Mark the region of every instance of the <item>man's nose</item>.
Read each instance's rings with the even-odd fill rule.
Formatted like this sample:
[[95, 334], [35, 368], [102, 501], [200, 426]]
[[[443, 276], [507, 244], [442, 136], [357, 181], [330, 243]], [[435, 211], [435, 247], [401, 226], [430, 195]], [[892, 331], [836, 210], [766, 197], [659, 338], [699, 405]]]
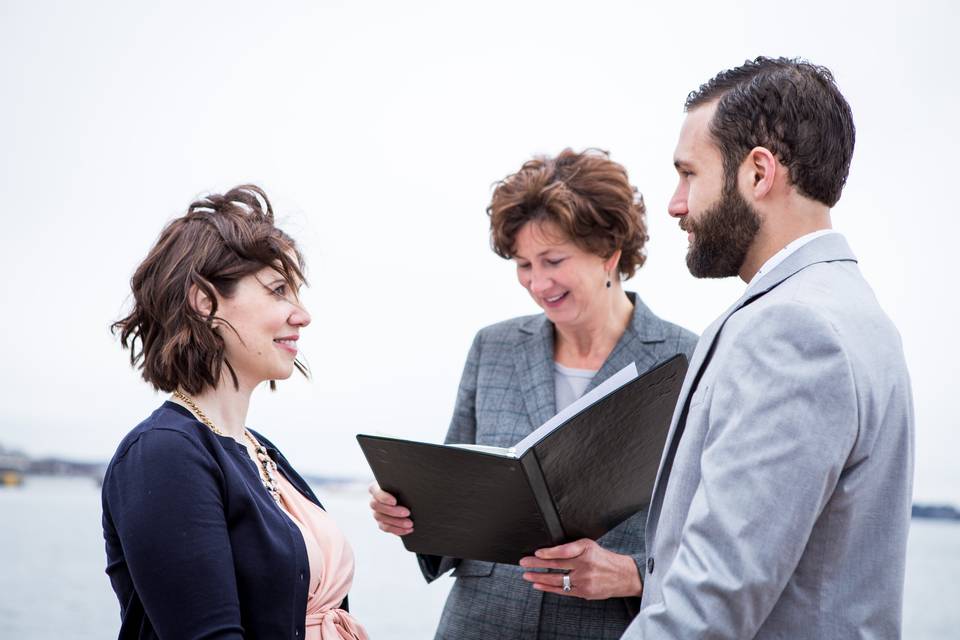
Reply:
[[668, 205], [668, 212], [671, 217], [680, 217], [688, 214], [687, 200], [685, 191], [678, 187]]

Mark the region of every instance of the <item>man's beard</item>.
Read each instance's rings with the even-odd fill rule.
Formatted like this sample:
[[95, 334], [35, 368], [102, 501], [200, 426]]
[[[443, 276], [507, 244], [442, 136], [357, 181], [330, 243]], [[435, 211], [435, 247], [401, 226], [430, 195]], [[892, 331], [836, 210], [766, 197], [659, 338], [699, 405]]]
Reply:
[[744, 262], [748, 251], [760, 227], [761, 221], [759, 215], [735, 187], [725, 188], [719, 200], [704, 212], [696, 223], [686, 215], [680, 222], [681, 229], [695, 234], [685, 260], [692, 275], [699, 278], [720, 278], [736, 276]]

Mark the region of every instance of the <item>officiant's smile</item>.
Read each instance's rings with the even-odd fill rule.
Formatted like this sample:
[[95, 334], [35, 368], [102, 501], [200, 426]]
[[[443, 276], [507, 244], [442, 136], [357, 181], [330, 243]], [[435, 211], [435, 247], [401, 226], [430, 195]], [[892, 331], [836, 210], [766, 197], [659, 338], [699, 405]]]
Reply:
[[589, 324], [592, 317], [609, 310], [609, 298], [624, 297], [617, 280], [615, 288], [612, 276], [620, 257], [620, 250], [604, 258], [579, 246], [568, 238], [563, 230], [548, 220], [535, 220], [525, 224], [516, 235], [514, 258], [519, 282], [554, 324], [573, 326]]

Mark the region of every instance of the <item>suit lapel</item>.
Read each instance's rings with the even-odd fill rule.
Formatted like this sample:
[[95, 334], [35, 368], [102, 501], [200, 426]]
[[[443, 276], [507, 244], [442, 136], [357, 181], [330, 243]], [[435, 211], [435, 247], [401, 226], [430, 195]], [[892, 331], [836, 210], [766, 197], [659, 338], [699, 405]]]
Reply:
[[520, 330], [526, 337], [520, 341], [514, 355], [515, 365], [521, 394], [533, 429], [538, 427], [552, 417], [556, 412], [553, 358], [553, 325], [541, 314], [532, 318], [521, 326]]
[[709, 356], [724, 324], [735, 312], [762, 296], [789, 278], [810, 265], [822, 262], [842, 260], [857, 261], [844, 238], [838, 234], [829, 234], [813, 240], [796, 251], [769, 273], [749, 285], [743, 296], [732, 305], [704, 331], [698, 342], [687, 371], [672, 419], [653, 492], [648, 518], [647, 537], [648, 544], [652, 544], [666, 486], [672, 467], [673, 458], [682, 436], [689, 400], [703, 368], [709, 363]]
[[704, 331], [697, 344], [685, 377], [669, 429], [651, 499], [647, 520], [646, 540], [650, 550], [655, 535], [666, 485], [669, 478], [674, 457], [682, 435], [690, 396], [703, 368], [707, 363], [715, 341], [727, 319], [746, 304], [749, 298], [745, 295], [730, 307]]

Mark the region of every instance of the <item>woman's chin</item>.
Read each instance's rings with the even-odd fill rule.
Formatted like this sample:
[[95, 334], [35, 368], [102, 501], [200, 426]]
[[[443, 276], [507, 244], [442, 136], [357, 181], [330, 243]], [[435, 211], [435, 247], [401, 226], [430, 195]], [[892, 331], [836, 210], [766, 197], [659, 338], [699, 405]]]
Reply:
[[271, 376], [264, 381], [274, 381], [285, 380], [289, 379], [292, 375], [294, 368], [293, 363], [288, 367], [277, 368], [275, 371], [273, 371]]
[[549, 320], [556, 325], [563, 325], [569, 322], [572, 318], [574, 314], [572, 314], [565, 309], [553, 309], [545, 308], [544, 312], [548, 320]]

